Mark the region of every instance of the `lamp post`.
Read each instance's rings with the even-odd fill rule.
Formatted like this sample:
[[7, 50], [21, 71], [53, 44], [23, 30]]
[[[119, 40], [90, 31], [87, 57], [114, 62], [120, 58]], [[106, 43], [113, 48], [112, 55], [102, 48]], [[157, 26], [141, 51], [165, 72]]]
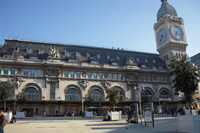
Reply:
[[141, 124], [142, 126], [142, 113], [141, 100], [141, 92], [143, 89], [143, 87], [139, 88], [140, 87], [135, 86], [135, 89], [138, 91], [139, 95], [139, 102], [140, 112]]
[[14, 114], [16, 114], [16, 96], [15, 94], [14, 101], [15, 99], [14, 108]]
[[82, 97], [82, 116], [83, 118], [84, 106], [84, 97]]

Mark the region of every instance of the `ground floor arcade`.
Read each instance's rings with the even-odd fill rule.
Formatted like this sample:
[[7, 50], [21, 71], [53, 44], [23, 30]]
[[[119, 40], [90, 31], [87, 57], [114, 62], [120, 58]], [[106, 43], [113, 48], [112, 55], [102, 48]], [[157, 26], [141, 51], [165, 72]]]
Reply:
[[[92, 102], [92, 103], [87, 101], [83, 102], [78, 101], [78, 102], [54, 101], [27, 101], [23, 103], [16, 102], [16, 104], [15, 105], [15, 101], [7, 101], [6, 104], [6, 111], [16, 111], [20, 112], [24, 111], [26, 115], [26, 117], [41, 116], [45, 113], [46, 116], [67, 116], [65, 117], [72, 116], [73, 113], [76, 116], [80, 116], [82, 115], [82, 111], [91, 111], [96, 115], [100, 115], [104, 114], [108, 111], [122, 111], [122, 114], [125, 115], [129, 108], [131, 103], [138, 103], [139, 106], [139, 101], [133, 101], [119, 102], [118, 104], [114, 105], [110, 105], [109, 102], [104, 101], [96, 102]], [[165, 114], [171, 114], [171, 112], [172, 108], [177, 107], [182, 107], [186, 105], [181, 104], [183, 103], [172, 101], [155, 101], [153, 102], [154, 106], [154, 111], [157, 115], [158, 111], [158, 106], [162, 106], [162, 112]], [[3, 101], [1, 101], [0, 104], [0, 109], [4, 111], [4, 106], [5, 106]], [[142, 109], [143, 107], [144, 101], [143, 103], [142, 101]]]

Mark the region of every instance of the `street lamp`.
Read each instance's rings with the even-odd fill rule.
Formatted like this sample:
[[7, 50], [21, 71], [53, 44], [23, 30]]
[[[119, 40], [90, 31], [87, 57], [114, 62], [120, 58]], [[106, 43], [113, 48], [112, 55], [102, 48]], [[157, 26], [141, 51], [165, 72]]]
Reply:
[[141, 100], [141, 92], [144, 88], [145, 87], [140, 87], [142, 88], [135, 86], [135, 90], [137, 90], [139, 94], [139, 102], [140, 112], [141, 124], [142, 126], [142, 113]]
[[86, 98], [82, 97], [82, 117], [83, 117], [84, 105], [84, 99]]

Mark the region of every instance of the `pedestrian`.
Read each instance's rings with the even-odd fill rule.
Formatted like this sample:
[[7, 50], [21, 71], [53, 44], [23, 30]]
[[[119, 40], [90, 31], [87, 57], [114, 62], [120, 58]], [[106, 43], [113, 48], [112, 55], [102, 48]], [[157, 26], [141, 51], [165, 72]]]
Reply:
[[199, 114], [199, 108], [197, 106], [196, 110], [198, 116]]
[[129, 109], [127, 113], [127, 117], [128, 117], [126, 121], [128, 123], [130, 123], [131, 115], [132, 111], [131, 113], [131, 109]]
[[3, 111], [0, 111], [0, 133], [4, 133], [4, 127], [6, 124], [6, 119], [3, 113]]
[[14, 114], [10, 122], [11, 123], [16, 123], [17, 122], [16, 115]]

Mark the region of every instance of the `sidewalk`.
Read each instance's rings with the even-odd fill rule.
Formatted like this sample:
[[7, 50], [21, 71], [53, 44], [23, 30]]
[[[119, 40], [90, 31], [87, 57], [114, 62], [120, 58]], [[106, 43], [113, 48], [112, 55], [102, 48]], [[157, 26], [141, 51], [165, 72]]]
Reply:
[[71, 117], [53, 117], [31, 118], [27, 118], [18, 120], [17, 124], [7, 124], [5, 128], [5, 133], [67, 133], [65, 132], [74, 133], [90, 133], [94, 132], [103, 133], [134, 133], [178, 133], [178, 126], [177, 117], [167, 117], [155, 116], [155, 126], [153, 129], [152, 124], [148, 123], [146, 127], [143, 122], [143, 125], [132, 124], [128, 124], [125, 122], [127, 117], [123, 115], [122, 120], [118, 121], [103, 121], [98, 117], [93, 118]]

